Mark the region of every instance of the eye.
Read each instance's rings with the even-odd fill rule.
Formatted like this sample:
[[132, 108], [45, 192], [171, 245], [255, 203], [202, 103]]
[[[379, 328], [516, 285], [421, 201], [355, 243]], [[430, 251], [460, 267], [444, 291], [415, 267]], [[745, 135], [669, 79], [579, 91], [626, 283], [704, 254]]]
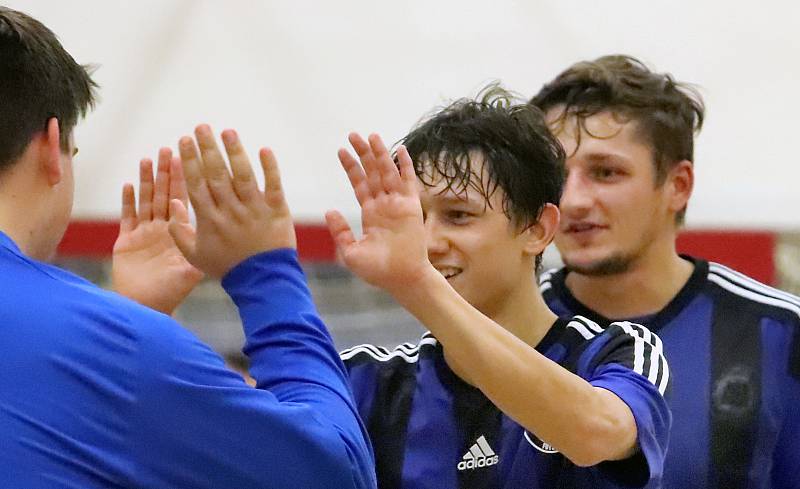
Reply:
[[595, 180], [602, 181], [614, 181], [618, 179], [623, 176], [623, 172], [615, 167], [607, 166], [597, 166], [592, 169], [592, 176]]
[[446, 216], [449, 221], [456, 224], [462, 224], [467, 222], [474, 215], [468, 212], [460, 210], [452, 210], [447, 212]]

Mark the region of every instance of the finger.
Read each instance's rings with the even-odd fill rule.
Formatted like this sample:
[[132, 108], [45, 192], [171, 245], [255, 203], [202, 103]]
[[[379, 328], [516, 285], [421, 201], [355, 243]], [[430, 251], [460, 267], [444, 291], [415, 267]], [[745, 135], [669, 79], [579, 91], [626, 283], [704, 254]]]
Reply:
[[382, 187], [385, 192], [395, 192], [400, 190], [401, 179], [397, 168], [387, 148], [379, 135], [374, 133], [369, 136], [369, 143], [375, 158], [376, 165], [380, 175]]
[[169, 200], [170, 162], [172, 158], [172, 151], [168, 148], [161, 148], [159, 152], [152, 204], [152, 208], [153, 218], [163, 220], [167, 218], [168, 204]]
[[340, 212], [334, 210], [326, 212], [325, 217], [329, 231], [342, 255], [344, 258], [346, 250], [356, 242], [352, 229]]
[[206, 216], [212, 213], [216, 210], [216, 205], [207, 186], [202, 171], [198, 152], [193, 139], [187, 136], [183, 136], [179, 141], [179, 149], [183, 172], [182, 172], [185, 177], [188, 195], [198, 217]]
[[238, 135], [234, 130], [227, 130], [222, 132], [222, 138], [230, 162], [233, 175], [233, 188], [240, 200], [245, 203], [256, 201], [259, 194], [258, 186], [249, 159]]
[[219, 149], [210, 126], [206, 124], [200, 124], [195, 130], [195, 135], [200, 151], [202, 172], [206, 180], [206, 183], [215, 201], [219, 204], [225, 203], [226, 206], [230, 206], [234, 197], [234, 193], [232, 185], [230, 173], [224, 158]]
[[349, 140], [352, 146], [358, 155], [366, 176], [367, 186], [372, 197], [376, 197], [384, 192], [383, 190], [379, 171], [374, 158], [370, 145], [358, 133], [350, 133]]
[[265, 200], [270, 208], [288, 207], [286, 202], [277, 161], [273, 151], [269, 148], [262, 148], [259, 152], [259, 156], [265, 180]]
[[139, 207], [138, 215], [139, 221], [150, 221], [152, 217], [153, 180], [152, 165], [152, 160], [145, 158], [140, 161]]
[[405, 145], [400, 145], [397, 151], [398, 166], [404, 189], [404, 193], [409, 194], [413, 194], [417, 192], [417, 178], [413, 162]]
[[179, 199], [172, 199], [169, 203], [169, 211], [171, 216], [168, 227], [169, 232], [181, 253], [191, 262], [191, 258], [194, 254], [196, 232], [189, 222], [188, 210]]
[[133, 231], [138, 224], [137, 219], [135, 197], [135, 193], [133, 185], [129, 183], [125, 183], [123, 186], [122, 195], [122, 202], [120, 224], [120, 233]]
[[178, 199], [188, 208], [189, 198], [185, 177], [183, 171], [181, 159], [177, 156], [172, 156], [170, 163], [170, 174], [169, 183], [170, 187], [169, 192], [169, 200]]
[[347, 175], [354, 192], [359, 205], [363, 206], [366, 201], [371, 197], [365, 174], [361, 164], [345, 149], [340, 149], [338, 153], [338, 157], [341, 164]]

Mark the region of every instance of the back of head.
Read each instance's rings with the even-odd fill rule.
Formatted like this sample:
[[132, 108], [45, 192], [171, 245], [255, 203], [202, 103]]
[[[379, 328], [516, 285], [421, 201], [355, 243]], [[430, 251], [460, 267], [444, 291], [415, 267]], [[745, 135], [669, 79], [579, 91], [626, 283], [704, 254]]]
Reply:
[[0, 8], [0, 101], [0, 173], [11, 165], [22, 155], [35, 133], [45, 130], [48, 119], [55, 117], [59, 120], [62, 148], [67, 149], [72, 129], [94, 104], [96, 84], [91, 78], [87, 67], [78, 64], [61, 45], [53, 32], [36, 20], [20, 12], [4, 7]]
[[424, 119], [402, 140], [414, 162], [416, 174], [423, 184], [432, 185], [443, 178], [447, 189], [459, 193], [469, 189], [480, 192], [487, 200], [498, 188], [502, 190], [504, 213], [516, 224], [524, 228], [534, 224], [547, 203], [558, 204], [564, 179], [563, 174], [564, 150], [548, 129], [541, 111], [530, 105], [515, 102], [515, 96], [493, 83], [483, 89], [475, 99], [460, 99]]
[[627, 55], [609, 55], [590, 61], [579, 62], [571, 66], [546, 85], [529, 102], [546, 112], [554, 108], [563, 108], [561, 123], [568, 117], [576, 116], [584, 131], [587, 127], [583, 123], [587, 118], [600, 112], [609, 111], [624, 119], [635, 121], [640, 135], [652, 147], [656, 172], [657, 184], [662, 184], [672, 166], [683, 160], [693, 161], [694, 133], [701, 129], [704, 117], [704, 106], [700, 95], [689, 85], [676, 82], [670, 74], [651, 71], [640, 61]]

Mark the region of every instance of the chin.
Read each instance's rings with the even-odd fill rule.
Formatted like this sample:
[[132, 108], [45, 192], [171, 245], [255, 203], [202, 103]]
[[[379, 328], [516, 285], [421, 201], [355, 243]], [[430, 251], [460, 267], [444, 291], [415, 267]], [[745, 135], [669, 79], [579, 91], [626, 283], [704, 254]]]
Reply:
[[562, 257], [565, 267], [568, 271], [588, 276], [608, 276], [623, 273], [629, 270], [633, 261], [632, 257], [621, 254], [613, 254], [607, 257], [591, 260], [578, 260], [563, 256]]

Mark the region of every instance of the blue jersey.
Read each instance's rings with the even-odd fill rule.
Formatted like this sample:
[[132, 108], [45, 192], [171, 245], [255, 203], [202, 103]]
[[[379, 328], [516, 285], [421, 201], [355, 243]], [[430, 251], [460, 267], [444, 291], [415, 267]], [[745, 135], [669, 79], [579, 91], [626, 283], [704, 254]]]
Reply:
[[350, 394], [345, 371], [329, 335], [316, 313], [294, 250], [277, 250], [252, 257], [231, 270], [222, 284], [239, 308], [247, 341], [245, 350], [252, 362], [251, 372], [259, 388], [249, 388], [214, 352], [169, 317], [97, 287], [73, 275], [25, 256], [5, 234], [0, 235], [0, 488], [331, 488], [374, 488], [374, 465], [370, 447]]
[[341, 353], [349, 373], [359, 411], [365, 421], [374, 445], [379, 486], [383, 489], [596, 488], [658, 486], [670, 424], [670, 414], [662, 394], [669, 381], [669, 370], [657, 337], [641, 326], [630, 323], [618, 323], [603, 329], [585, 318], [575, 317], [570, 321], [558, 320], [535, 349], [593, 385], [612, 391], [630, 407], [637, 424], [640, 452], [626, 460], [602, 463], [594, 467], [582, 468], [573, 464], [551, 446], [504, 414], [479, 390], [462, 381], [446, 364], [442, 347], [430, 333], [425, 334], [418, 345], [404, 344], [391, 351], [372, 345], [359, 345]]
[[[676, 489], [800, 488], [800, 306], [800, 299], [757, 282], [724, 266], [686, 257], [694, 262], [695, 269], [689, 281], [665, 308], [653, 316], [630, 319], [645, 323], [662, 338], [674, 379], [668, 401], [673, 414], [673, 425], [664, 473], [664, 488]], [[581, 314], [598, 321], [608, 321], [578, 302], [565, 286], [564, 269], [542, 275], [541, 290], [551, 309], [562, 316]]]

